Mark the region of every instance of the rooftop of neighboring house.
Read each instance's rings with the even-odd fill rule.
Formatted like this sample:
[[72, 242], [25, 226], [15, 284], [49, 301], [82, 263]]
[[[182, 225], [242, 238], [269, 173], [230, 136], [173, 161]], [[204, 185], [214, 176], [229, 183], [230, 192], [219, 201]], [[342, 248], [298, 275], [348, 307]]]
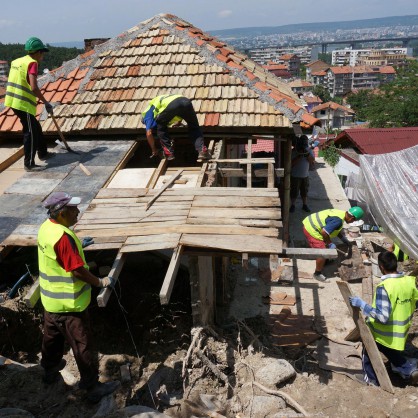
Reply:
[[[306, 112], [301, 102], [288, 85], [246, 56], [180, 18], [170, 14], [161, 14], [149, 19], [70, 61], [37, 80], [47, 101], [62, 103], [53, 112], [63, 132], [80, 135], [143, 133], [145, 128], [141, 122], [141, 113], [152, 98], [164, 94], [182, 94], [192, 100], [200, 124], [206, 131], [221, 132], [242, 129], [247, 131], [272, 132], [282, 128], [292, 130], [292, 123], [300, 123], [302, 127], [308, 128], [320, 122]], [[22, 128], [10, 109], [0, 113], [0, 131], [5, 132], [18, 132]], [[43, 105], [38, 105], [37, 114], [41, 116], [44, 133], [56, 133], [52, 119], [46, 117]]]
[[287, 70], [287, 66], [285, 64], [281, 64], [275, 63], [270, 61], [268, 64], [261, 66], [264, 68], [269, 71], [278, 70]]
[[5, 87], [1, 86], [0, 87], [0, 99], [4, 98], [6, 90]]
[[356, 66], [344, 66], [330, 67], [329, 70], [336, 74], [367, 73], [377, 73], [392, 74], [396, 74], [395, 69], [391, 66], [381, 66], [383, 67], [375, 66], [360, 65]]
[[312, 76], [326, 76], [327, 72], [326, 74], [326, 71], [322, 70], [320, 71], [316, 71], [311, 73]]
[[329, 102], [323, 103], [315, 107], [311, 110], [311, 114], [322, 110], [331, 109], [335, 111], [338, 110], [345, 111], [343, 112], [353, 114], [355, 113], [353, 109], [347, 107], [331, 101]]
[[308, 88], [313, 87], [313, 84], [307, 81], [301, 79], [297, 79], [288, 83], [288, 85], [292, 88]]
[[340, 145], [344, 148], [355, 148], [360, 154], [369, 154], [373, 155], [380, 154], [384, 154], [398, 151], [418, 145], [418, 127], [408, 127], [406, 128], [376, 128], [362, 129], [360, 128], [348, 129], [339, 134], [335, 141], [335, 145]]
[[306, 94], [304, 96], [303, 94], [303, 99], [307, 104], [312, 103], [321, 103], [323, 102], [321, 98], [318, 96]]
[[317, 60], [305, 65], [307, 66], [305, 67], [310, 68], [310, 69], [312, 73], [315, 72], [326, 70], [331, 67], [330, 66], [330, 65], [325, 62], [320, 60]]
[[[274, 140], [257, 139], [257, 143], [253, 143], [251, 147], [252, 153], [253, 154], [258, 152], [262, 152], [273, 153], [274, 151]], [[247, 151], [248, 145], [245, 145], [245, 151]]]
[[288, 61], [288, 60], [300, 58], [295, 54], [284, 54], [279, 57], [280, 60]]

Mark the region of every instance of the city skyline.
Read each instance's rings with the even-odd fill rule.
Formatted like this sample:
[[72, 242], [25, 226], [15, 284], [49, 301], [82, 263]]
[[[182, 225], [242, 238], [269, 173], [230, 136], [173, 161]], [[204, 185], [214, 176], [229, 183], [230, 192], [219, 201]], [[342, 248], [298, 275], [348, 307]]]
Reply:
[[349, 8], [342, 13], [341, 7], [335, 7], [335, 1], [327, 0], [318, 0], [314, 2], [303, 0], [291, 4], [278, 0], [264, 0], [258, 3], [247, 0], [214, 0], [210, 2], [202, 0], [163, 0], [151, 4], [139, 2], [135, 0], [82, 0], [72, 0], [70, 9], [51, 0], [39, 0], [35, 9], [34, 3], [27, 0], [22, 0], [19, 4], [19, 12], [16, 14], [16, 6], [11, 3], [2, 4], [2, 16], [0, 20], [0, 43], [24, 43], [29, 36], [38, 36], [46, 43], [80, 41], [85, 38], [114, 37], [141, 22], [161, 13], [171, 13], [208, 32], [216, 30], [249, 27], [281, 26], [288, 24], [346, 21], [418, 14], [418, 3], [414, 0], [400, 0], [396, 2], [385, 0], [352, 1]]

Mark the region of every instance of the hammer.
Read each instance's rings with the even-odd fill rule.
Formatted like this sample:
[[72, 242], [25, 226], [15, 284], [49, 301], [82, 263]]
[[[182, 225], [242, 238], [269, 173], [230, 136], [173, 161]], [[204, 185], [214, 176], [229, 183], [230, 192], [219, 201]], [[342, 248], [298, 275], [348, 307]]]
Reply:
[[346, 258], [348, 256], [348, 252], [345, 252], [337, 248], [336, 247], [337, 252], [338, 252], [345, 256]]

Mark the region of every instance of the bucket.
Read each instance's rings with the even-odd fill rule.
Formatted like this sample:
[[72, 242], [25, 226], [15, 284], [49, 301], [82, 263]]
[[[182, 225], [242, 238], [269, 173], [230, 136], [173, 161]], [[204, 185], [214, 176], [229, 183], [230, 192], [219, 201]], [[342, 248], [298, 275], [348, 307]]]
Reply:
[[376, 277], [381, 277], [382, 275], [378, 265], [378, 255], [381, 253], [373, 253], [370, 259], [372, 267], [372, 275]]
[[350, 237], [355, 238], [359, 237], [360, 233], [360, 228], [355, 226], [353, 226], [348, 228], [348, 232], [350, 236]]

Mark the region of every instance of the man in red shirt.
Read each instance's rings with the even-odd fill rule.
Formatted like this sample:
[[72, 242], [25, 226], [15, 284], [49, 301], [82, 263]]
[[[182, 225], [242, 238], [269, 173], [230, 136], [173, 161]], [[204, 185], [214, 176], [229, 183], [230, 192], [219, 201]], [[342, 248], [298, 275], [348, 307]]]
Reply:
[[79, 211], [77, 206], [80, 202], [80, 198], [71, 196], [63, 192], [55, 192], [45, 200], [44, 205], [48, 210], [49, 218], [41, 226], [38, 233], [38, 249], [39, 275], [41, 300], [45, 310], [44, 317], [44, 333], [42, 345], [42, 356], [41, 365], [45, 371], [44, 381], [48, 384], [54, 383], [59, 377], [59, 371], [66, 367], [63, 358], [65, 340], [71, 346], [80, 374], [79, 388], [87, 390], [87, 398], [93, 402], [98, 402], [102, 397], [111, 393], [117, 389], [119, 382], [99, 383], [98, 378], [98, 369], [90, 348], [90, 323], [88, 309], [91, 297], [91, 286], [102, 287], [113, 286], [114, 282], [111, 277], [98, 278], [89, 271], [82, 248], [91, 243], [92, 240], [81, 242], [70, 228], [77, 222]]

